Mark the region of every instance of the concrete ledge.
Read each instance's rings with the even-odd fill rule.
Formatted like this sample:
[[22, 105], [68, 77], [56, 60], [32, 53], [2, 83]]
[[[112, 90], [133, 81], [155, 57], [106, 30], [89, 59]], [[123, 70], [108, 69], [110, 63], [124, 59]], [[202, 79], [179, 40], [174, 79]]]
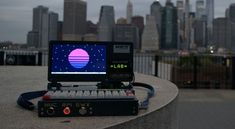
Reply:
[[[102, 128], [111, 129], [178, 129], [177, 114], [177, 101], [178, 91], [177, 87], [173, 84], [165, 80], [162, 80], [156, 77], [139, 74], [135, 74], [136, 76], [136, 82], [141, 82], [150, 84], [154, 86], [156, 90], [156, 94], [150, 101], [149, 110], [141, 110], [138, 116], [128, 116], [100, 117], [85, 117], [63, 118], [40, 118], [37, 116], [37, 112], [33, 112], [25, 110], [21, 108], [16, 105], [16, 100], [20, 93], [30, 91], [46, 89], [47, 81], [47, 67], [22, 67], [0, 66], [0, 76], [1, 80], [0, 87], [1, 88], [0, 92], [1, 96], [0, 101], [0, 122], [1, 128], [8, 129], [71, 129], [75, 128], [82, 129], [104, 129]], [[141, 99], [146, 95], [146, 91], [137, 88], [137, 97]], [[69, 119], [70, 123], [64, 123], [62, 122]]]

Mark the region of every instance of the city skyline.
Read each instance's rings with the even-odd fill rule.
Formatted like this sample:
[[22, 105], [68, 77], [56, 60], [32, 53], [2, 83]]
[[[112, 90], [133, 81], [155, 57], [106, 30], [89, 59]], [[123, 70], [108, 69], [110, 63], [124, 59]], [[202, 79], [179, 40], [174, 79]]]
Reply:
[[[50, 10], [54, 12], [59, 13], [59, 19], [62, 20], [63, 18], [63, 1], [65, 0], [52, 0], [48, 1], [48, 0], [35, 1], [23, 0], [19, 1], [13, 0], [9, 0], [7, 1], [1, 1], [0, 4], [0, 28], [1, 26], [0, 33], [0, 40], [9, 40], [18, 43], [26, 43], [26, 38], [25, 36], [30, 29], [32, 25], [32, 9], [38, 5], [42, 5], [48, 7]], [[99, 11], [101, 7], [101, 5], [110, 5], [114, 6], [115, 10], [115, 19], [126, 16], [126, 7], [128, 0], [123, 0], [122, 5], [116, 0], [106, 0], [98, 1], [90, 0], [86, 0], [88, 5], [87, 14], [88, 17], [87, 20], [91, 20], [95, 23], [98, 21], [99, 17]], [[145, 18], [145, 15], [150, 13], [150, 6], [154, 0], [144, 0], [146, 1], [138, 0], [131, 0], [133, 4], [133, 16], [138, 15], [144, 16]], [[221, 0], [215, 0], [215, 17], [224, 17], [225, 15], [225, 11], [233, 1], [234, 0], [219, 1]], [[196, 0], [190, 0], [191, 5], [192, 3], [193, 11], [195, 11], [195, 6]], [[165, 6], [165, 0], [160, 0], [161, 4]], [[174, 6], [176, 0], [172, 0], [174, 2]]]

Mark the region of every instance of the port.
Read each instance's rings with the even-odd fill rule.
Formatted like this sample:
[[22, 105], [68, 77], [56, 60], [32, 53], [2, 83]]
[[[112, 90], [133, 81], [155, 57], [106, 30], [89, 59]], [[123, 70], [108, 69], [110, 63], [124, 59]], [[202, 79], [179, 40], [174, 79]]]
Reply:
[[71, 111], [69, 107], [65, 107], [63, 111], [64, 115], [68, 115], [72, 112]]
[[47, 110], [47, 114], [50, 115], [54, 115], [55, 111], [54, 107], [49, 107]]

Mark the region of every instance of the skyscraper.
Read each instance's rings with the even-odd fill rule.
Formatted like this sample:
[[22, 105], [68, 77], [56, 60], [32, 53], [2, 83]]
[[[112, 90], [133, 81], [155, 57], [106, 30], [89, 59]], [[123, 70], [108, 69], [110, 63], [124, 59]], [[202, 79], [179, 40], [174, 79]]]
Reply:
[[231, 4], [229, 8], [228, 15], [229, 19], [234, 23], [235, 23], [235, 3]]
[[228, 13], [229, 18], [228, 16], [231, 26], [231, 32], [230, 30], [231, 38], [231, 43], [232, 41], [231, 47], [233, 52], [235, 52], [235, 32], [234, 34], [235, 30], [235, 3], [234, 3], [230, 5], [229, 10], [229, 15]]
[[215, 20], [214, 18], [213, 25], [213, 33], [214, 37], [213, 37], [215, 42], [214, 43], [218, 48], [222, 48], [231, 49], [232, 45], [231, 47], [231, 25], [228, 18], [216, 18]]
[[57, 40], [58, 38], [58, 21], [59, 15], [57, 13], [51, 12], [49, 14], [49, 30], [48, 28], [49, 32], [48, 35], [49, 41], [53, 40]]
[[178, 42], [178, 49], [182, 49], [185, 48], [183, 37], [184, 37], [184, 27], [185, 27], [184, 23], [185, 19], [184, 14], [184, 4], [183, 0], [177, 0], [177, 8], [178, 24], [178, 38], [177, 36], [178, 40], [177, 38]]
[[112, 41], [113, 28], [115, 24], [114, 9], [114, 7], [112, 6], [102, 6], [100, 12], [99, 22], [98, 27], [98, 37], [99, 41]]
[[185, 44], [184, 49], [189, 50], [190, 48], [190, 34], [191, 36], [190, 32], [191, 28], [190, 27], [190, 4], [189, 0], [186, 0], [185, 3], [185, 32], [184, 30], [185, 35], [184, 36], [185, 40], [183, 41], [185, 41], [184, 46]]
[[[151, 4], [150, 13], [153, 17], [154, 16], [155, 20], [156, 24], [155, 22], [160, 37], [161, 37], [161, 31], [162, 17], [162, 7], [159, 1], [155, 1]], [[160, 41], [160, 38], [159, 39]]]
[[155, 19], [155, 17], [150, 15], [147, 15], [146, 18], [146, 24], [144, 28], [144, 30], [142, 36], [141, 50], [144, 51], [155, 51], [159, 50], [159, 34], [157, 30]]
[[39, 6], [35, 8], [33, 8], [33, 26], [32, 31], [34, 32], [34, 36], [37, 32], [38, 34], [38, 38], [32, 38], [34, 39], [38, 39], [38, 41], [36, 47], [37, 48], [44, 48], [44, 49], [48, 48], [48, 37], [49, 27], [49, 23], [48, 8], [43, 6]]
[[138, 28], [129, 24], [117, 24], [116, 26], [115, 24], [114, 31], [114, 41], [119, 42], [132, 42], [135, 49], [139, 49], [139, 35]]
[[81, 0], [64, 0], [64, 15], [63, 32], [63, 40], [81, 40], [83, 35], [84, 35], [86, 31], [86, 27], [87, 9], [87, 4], [85, 1]]
[[162, 21], [162, 26], [161, 49], [169, 50], [170, 49], [177, 49], [177, 42], [178, 30], [177, 13], [177, 9], [170, 0], [167, 0], [166, 5], [163, 10]]
[[207, 29], [208, 35], [207, 33], [208, 39], [208, 45], [213, 45], [213, 26], [214, 12], [214, 0], [206, 0], [206, 8], [207, 22]]
[[139, 31], [139, 45], [140, 46], [136, 47], [140, 49], [141, 47], [142, 38], [142, 34], [144, 29], [144, 17], [142, 16], [133, 16], [132, 19], [132, 25], [137, 27]]
[[196, 19], [201, 19], [205, 14], [206, 16], [205, 9], [205, 5], [204, 0], [197, 0], [196, 3]]
[[127, 21], [127, 24], [131, 24], [131, 19], [133, 15], [133, 5], [131, 1], [129, 0], [128, 0], [127, 9], [127, 17], [126, 15], [127, 19], [126, 17]]

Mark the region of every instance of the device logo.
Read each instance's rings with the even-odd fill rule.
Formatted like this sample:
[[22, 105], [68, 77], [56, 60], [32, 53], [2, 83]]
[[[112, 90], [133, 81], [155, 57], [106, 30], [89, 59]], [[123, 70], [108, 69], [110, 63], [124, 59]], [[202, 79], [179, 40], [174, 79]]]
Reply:
[[74, 50], [69, 54], [68, 59], [70, 64], [75, 68], [83, 68], [88, 64], [89, 60], [89, 56], [87, 52], [85, 50], [81, 49], [76, 49]]

